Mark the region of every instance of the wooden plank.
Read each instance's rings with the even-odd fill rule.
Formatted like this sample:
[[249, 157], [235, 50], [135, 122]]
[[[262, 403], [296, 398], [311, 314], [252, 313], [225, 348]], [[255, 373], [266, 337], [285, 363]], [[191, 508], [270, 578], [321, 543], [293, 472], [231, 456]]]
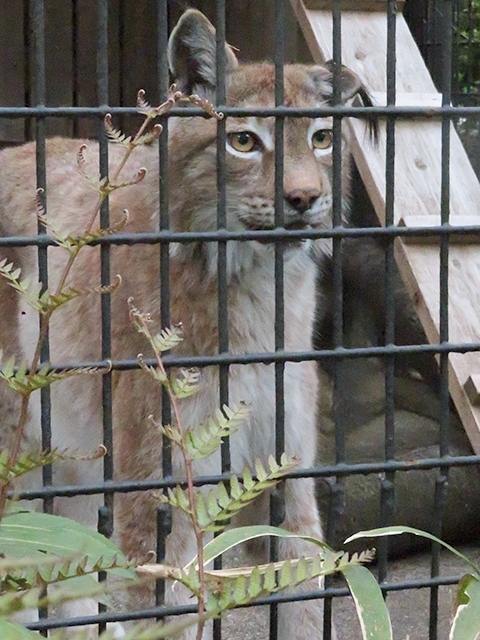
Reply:
[[[401, 219], [409, 225], [408, 216], [432, 219], [433, 226], [439, 219], [441, 208], [441, 126], [438, 121], [397, 120], [395, 131], [394, 217], [397, 225]], [[378, 12], [342, 12], [342, 62], [358, 74], [368, 89], [381, 95], [386, 92], [386, 62], [387, 28], [386, 14]], [[453, 343], [480, 343], [480, 248], [475, 244], [451, 244], [449, 259], [449, 341]], [[439, 247], [432, 244], [408, 244], [397, 239], [395, 243], [396, 258], [400, 271], [413, 300], [430, 343], [439, 343]], [[410, 32], [402, 16], [397, 14], [396, 25], [396, 88], [400, 103], [405, 103], [405, 94], [410, 94], [409, 104], [425, 105], [425, 99], [432, 100], [436, 89]], [[385, 224], [386, 160], [386, 137], [384, 124], [380, 125], [380, 141], [377, 148], [370, 142], [361, 121], [354, 119], [343, 124], [352, 131], [352, 151], [359, 171], [380, 222]], [[450, 216], [453, 222], [462, 220], [462, 224], [480, 225], [480, 186], [459, 138], [452, 125], [450, 135]], [[453, 354], [449, 356], [449, 385], [452, 398], [475, 451], [480, 454], [480, 406], [471, 403], [467, 381], [480, 374], [480, 353]], [[332, 58], [332, 11], [308, 10], [302, 0], [291, 1], [315, 62], [321, 63]]]
[[[440, 107], [442, 103], [442, 96], [438, 92], [430, 93], [398, 92], [397, 90], [395, 98], [395, 106], [405, 106], [414, 107], [418, 106], [425, 107]], [[386, 92], [370, 91], [370, 95], [375, 106], [386, 106], [387, 104]]]
[[480, 374], [476, 374], [469, 377], [466, 382], [464, 386], [465, 391], [472, 405], [479, 406], [480, 404]]
[[[342, 11], [381, 11], [386, 12], [388, 7], [387, 0], [343, 0], [341, 7]], [[305, 7], [308, 9], [319, 10], [325, 10], [332, 9], [333, 4], [333, 0], [304, 0]], [[404, 0], [397, 0], [397, 11], [403, 10]]]

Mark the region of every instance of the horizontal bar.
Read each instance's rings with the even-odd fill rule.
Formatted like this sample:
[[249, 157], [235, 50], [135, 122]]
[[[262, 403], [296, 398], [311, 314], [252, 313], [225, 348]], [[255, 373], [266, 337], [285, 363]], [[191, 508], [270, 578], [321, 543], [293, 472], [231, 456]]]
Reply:
[[[343, 477], [349, 475], [364, 475], [385, 473], [390, 471], [404, 472], [435, 469], [441, 467], [458, 467], [480, 465], [480, 455], [472, 455], [466, 456], [446, 456], [439, 458], [428, 458], [412, 461], [399, 461], [395, 460], [380, 462], [349, 464], [343, 463], [335, 465], [299, 469], [284, 475], [281, 479]], [[187, 487], [186, 482], [182, 480], [173, 478], [164, 478], [153, 481], [108, 481], [92, 485], [50, 486], [39, 489], [26, 490], [18, 493], [10, 492], [9, 496], [24, 500], [33, 500], [41, 498], [68, 497], [75, 497], [79, 495], [88, 495], [122, 493], [128, 493], [151, 490], [159, 490], [178, 486]], [[231, 474], [219, 474], [210, 476], [199, 476], [193, 480], [194, 486], [201, 486], [217, 484], [222, 481], [230, 481]], [[237, 476], [240, 481], [242, 476]]]
[[[363, 118], [371, 116], [388, 117], [451, 118], [461, 116], [480, 116], [480, 106], [459, 106], [445, 105], [440, 107], [424, 106], [398, 106], [394, 105], [369, 107], [336, 105], [311, 108], [297, 108], [282, 106], [267, 108], [252, 108], [219, 106], [218, 110], [226, 116], [239, 117], [258, 116], [256, 117], [299, 118], [308, 117], [312, 118], [333, 116], [344, 117], [358, 117]], [[54, 107], [39, 106], [35, 107], [0, 107], [0, 118], [51, 117], [93, 117], [104, 116], [108, 113], [114, 115], [140, 115], [136, 107], [116, 107], [112, 106], [94, 107]], [[177, 107], [172, 109], [161, 117], [190, 117], [194, 116], [209, 117], [201, 108]]]
[[[176, 357], [169, 355], [163, 356], [163, 363], [166, 368], [179, 367], [187, 368], [237, 364], [264, 364], [268, 365], [274, 363], [314, 361], [326, 359], [342, 359], [376, 357], [425, 353], [435, 354], [442, 353], [468, 353], [480, 351], [480, 342], [474, 343], [450, 343], [446, 342], [439, 344], [407, 345], [391, 345], [352, 348], [338, 347], [334, 349], [314, 350], [303, 352], [292, 352], [284, 351], [240, 354], [230, 354], [226, 353], [207, 356], [194, 356]], [[74, 363], [50, 363], [50, 370], [61, 371], [76, 368], [99, 368], [126, 371], [140, 368], [137, 359], [124, 360], [108, 360]], [[149, 366], [156, 366], [156, 360], [152, 358], [145, 358], [144, 363]]]
[[[379, 11], [386, 12], [388, 7], [386, 0], [343, 0], [341, 7], [341, 11], [354, 11], [358, 12], [371, 11]], [[303, 0], [305, 8], [312, 10], [332, 10], [333, 6], [333, 0]], [[397, 0], [396, 7], [398, 12], [402, 11], [405, 0]]]
[[[86, 616], [74, 618], [51, 620], [43, 620], [26, 624], [26, 627], [32, 630], [43, 630], [64, 627], [79, 626], [102, 623], [131, 621], [155, 618], [163, 618], [168, 616], [188, 614], [197, 612], [197, 605], [182, 605], [184, 606], [158, 607], [132, 612], [125, 612], [105, 613], [93, 616]], [[279, 593], [266, 597], [258, 598], [253, 602], [237, 607], [246, 608], [275, 603], [281, 603], [311, 600], [326, 597], [344, 597], [350, 594], [348, 588], [329, 588], [305, 593]], [[462, 576], [437, 577], [394, 583], [383, 583], [380, 587], [384, 593], [402, 590], [428, 588], [434, 586], [446, 586], [458, 584]]]
[[[323, 238], [401, 237], [399, 238], [469, 235], [478, 236], [480, 229], [480, 216], [471, 216], [472, 221], [477, 219], [479, 224], [463, 225], [464, 226], [445, 224], [440, 226], [420, 227], [409, 227], [401, 226], [356, 228], [338, 227], [327, 229], [288, 230], [281, 228], [266, 230], [230, 231], [223, 229], [205, 232], [176, 232], [163, 230], [157, 232], [131, 233], [119, 233], [101, 237], [87, 244], [91, 246], [106, 245], [122, 245], [176, 243], [242, 241], [249, 241], [254, 240], [266, 242], [276, 242], [306, 239], [315, 240]], [[0, 237], [0, 247], [47, 246], [56, 246], [57, 243], [53, 237], [46, 235], [39, 236], [12, 236]]]

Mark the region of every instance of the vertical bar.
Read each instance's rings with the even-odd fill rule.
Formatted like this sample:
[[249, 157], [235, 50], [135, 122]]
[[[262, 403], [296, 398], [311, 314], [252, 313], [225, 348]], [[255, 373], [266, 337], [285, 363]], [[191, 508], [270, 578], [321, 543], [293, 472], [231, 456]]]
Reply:
[[[228, 324], [228, 316], [227, 245], [227, 241], [218, 241], [217, 246], [218, 253], [217, 264], [218, 294], [218, 313], [219, 353], [226, 353], [229, 347]], [[226, 6], [225, 0], [217, 0], [216, 9], [216, 102], [218, 107], [226, 103], [226, 85], [225, 81], [226, 67], [225, 36]], [[226, 209], [227, 205], [226, 188], [226, 134], [225, 119], [217, 121], [217, 146], [216, 150], [217, 164], [217, 229], [226, 229]], [[220, 398], [220, 407], [228, 403], [228, 381], [229, 365], [221, 365], [219, 372]], [[222, 461], [222, 472], [230, 470], [230, 452], [228, 438], [222, 445], [221, 453]]]
[[[35, 80], [35, 101], [37, 106], [44, 106], [46, 102], [45, 30], [45, 13], [44, 0], [34, 0], [29, 18], [33, 36]], [[45, 119], [38, 115], [35, 120], [36, 160], [36, 183], [39, 201], [47, 214]], [[49, 451], [51, 447], [51, 399], [50, 386], [42, 388], [40, 392], [41, 414], [40, 418], [41, 428], [41, 445], [43, 451]], [[48, 288], [48, 261], [47, 248], [38, 246], [37, 256], [39, 280], [42, 284], [41, 294]], [[50, 355], [48, 327], [45, 339], [41, 347], [40, 363], [48, 362]], [[42, 481], [44, 486], [52, 485], [52, 465], [47, 465], [42, 468]], [[53, 513], [53, 499], [45, 499], [43, 503], [44, 512]], [[39, 611], [39, 619], [48, 618], [48, 607], [41, 607]], [[45, 227], [39, 220], [38, 225], [38, 234], [42, 235], [48, 233]], [[39, 324], [41, 329], [46, 319], [39, 314]], [[47, 636], [46, 631], [41, 634]]]
[[[44, 106], [46, 101], [45, 48], [45, 9], [43, 0], [35, 0], [32, 6], [31, 23], [34, 40], [35, 74], [35, 98], [37, 106]], [[39, 198], [46, 213], [46, 155], [45, 122], [44, 118], [37, 116], [36, 123], [36, 177], [37, 189], [40, 189]], [[41, 432], [42, 450], [46, 451], [51, 449], [51, 401], [50, 390], [48, 386], [41, 389]], [[41, 294], [48, 288], [48, 263], [47, 248], [38, 247], [38, 258], [39, 280], [42, 284]], [[41, 363], [48, 362], [50, 357], [48, 332], [41, 350]], [[43, 485], [52, 485], [52, 472], [51, 465], [42, 467]], [[48, 512], [52, 512], [53, 500], [45, 500], [43, 509]], [[39, 221], [38, 226], [38, 233], [41, 235], [46, 233], [46, 227]], [[41, 315], [39, 321], [41, 327], [45, 320]]]
[[[24, 64], [24, 106], [30, 107], [32, 102], [31, 95], [31, 84], [32, 80], [31, 75], [31, 39], [30, 34], [31, 30], [30, 9], [31, 0], [24, 0], [23, 7], [23, 29], [24, 51], [24, 56], [23, 60]], [[24, 118], [24, 137], [26, 141], [31, 139], [31, 118]]]
[[[441, 30], [443, 37], [441, 53], [442, 71], [441, 85], [442, 97], [442, 106], [449, 106], [451, 101], [452, 27], [452, 0], [441, 0]], [[449, 247], [450, 239], [448, 235], [442, 235], [440, 242], [439, 305], [439, 324], [440, 344], [447, 342], [449, 338], [448, 297], [449, 273]], [[441, 133], [441, 224], [448, 224], [450, 209], [450, 118], [446, 116], [442, 117]], [[442, 352], [439, 357], [440, 363], [440, 457], [448, 456], [448, 433], [450, 418], [450, 401], [448, 381], [448, 353]], [[441, 536], [448, 481], [448, 467], [440, 467], [436, 481], [434, 509], [435, 519], [432, 527], [434, 535]], [[430, 593], [429, 640], [436, 640], [438, 636], [438, 587], [432, 587]], [[439, 576], [440, 562], [440, 545], [432, 543], [431, 577]]]
[[[385, 355], [385, 461], [395, 459], [395, 415], [394, 390], [395, 358], [391, 355]], [[394, 251], [394, 238], [388, 238], [386, 242], [385, 259], [385, 345], [392, 345], [395, 341], [395, 316], [394, 277], [395, 264]], [[394, 226], [395, 166], [395, 117], [389, 115], [386, 122], [386, 162], [385, 166], [386, 180], [385, 217], [387, 227]], [[387, 84], [386, 88], [387, 98], [387, 105], [396, 105], [396, 0], [388, 0], [387, 15], [387, 58], [386, 62]], [[394, 491], [394, 472], [387, 472], [381, 481], [380, 508], [380, 526], [387, 526], [391, 523], [394, 511], [395, 498]], [[378, 549], [378, 577], [380, 582], [386, 581], [388, 568], [388, 551], [389, 545], [387, 537], [379, 540]]]
[[[79, 47], [79, 13], [78, 0], [72, 0], [72, 106], [79, 106], [79, 57], [78, 53]], [[79, 131], [79, 122], [76, 116], [73, 120], [72, 131], [73, 137], [78, 137]]]
[[[284, 244], [276, 242], [274, 249], [274, 298], [275, 302], [274, 329], [274, 339], [275, 351], [284, 351], [284, 345]], [[275, 156], [274, 189], [275, 227], [284, 227], [284, 119], [277, 116], [274, 124]], [[281, 106], [284, 102], [284, 68], [285, 46], [285, 0], [276, 0], [275, 7], [275, 106]], [[280, 362], [275, 364], [275, 454], [278, 461], [285, 450], [285, 411], [284, 380], [285, 364]], [[270, 517], [272, 525], [279, 526], [284, 518], [284, 495], [283, 487], [272, 492], [270, 502]], [[270, 608], [270, 640], [276, 640], [278, 633], [278, 605], [272, 604]], [[270, 561], [275, 562], [278, 558], [278, 544], [275, 538], [270, 539]]]
[[[97, 0], [97, 97], [99, 106], [108, 105], [108, 0]], [[111, 372], [102, 376], [102, 407], [103, 443], [107, 452], [103, 459], [103, 475], [105, 481], [111, 480], [113, 476], [113, 454], [112, 413], [112, 376]], [[110, 294], [106, 293], [101, 295], [101, 341], [102, 359], [111, 359], [111, 307]], [[104, 506], [100, 508], [98, 524], [100, 532], [107, 536], [111, 535], [113, 528], [113, 494], [104, 494]], [[99, 122], [99, 169], [101, 179], [108, 176], [108, 139], [102, 122]], [[106, 245], [101, 245], [100, 250], [101, 285], [105, 286], [110, 284], [110, 247]], [[100, 228], [107, 228], [109, 224], [109, 205], [107, 197], [102, 203], [100, 209]], [[99, 631], [105, 630], [106, 624], [99, 624]], [[99, 611], [105, 611], [105, 605], [99, 605]], [[99, 574], [99, 579], [105, 578], [104, 574]]]
[[[343, 297], [342, 238], [337, 237], [332, 239], [332, 290], [333, 294], [332, 305], [333, 339], [334, 348], [343, 347]], [[334, 116], [332, 132], [333, 136], [332, 161], [332, 223], [334, 227], [343, 227], [342, 182], [341, 178], [342, 168], [342, 116]], [[345, 462], [345, 426], [342, 403], [335, 400], [341, 398], [343, 381], [342, 370], [349, 363], [339, 360], [333, 360], [333, 369], [334, 419], [335, 429], [335, 460], [337, 465]], [[333, 55], [332, 92], [332, 105], [338, 105], [342, 103], [341, 74], [342, 52], [341, 15], [341, 0], [334, 0], [332, 7], [332, 51]], [[344, 502], [342, 481], [336, 477], [332, 479], [328, 519], [329, 535], [334, 535], [336, 528], [336, 517], [341, 510]], [[324, 631], [324, 640], [332, 639], [332, 598], [325, 598]], [[326, 588], [331, 585], [331, 580], [326, 577], [325, 584]]]
[[[158, 65], [157, 69], [160, 103], [166, 99], [168, 90], [169, 78], [167, 54], [168, 36], [168, 11], [167, 0], [157, 0], [157, 57]], [[159, 228], [161, 230], [169, 229], [169, 212], [168, 155], [168, 119], [164, 117], [159, 121], [163, 128], [159, 141]], [[170, 245], [162, 243], [160, 247], [160, 318], [162, 327], [170, 326], [170, 314], [169, 259]], [[165, 540], [171, 529], [171, 514], [169, 506], [158, 508], [157, 515], [157, 559], [165, 558]], [[162, 438], [162, 472], [164, 477], [172, 475], [171, 445], [167, 438]], [[161, 394], [162, 406], [162, 424], [171, 424], [171, 404], [166, 389], [162, 386]], [[158, 605], [164, 601], [165, 591], [165, 580], [158, 580], [156, 584], [156, 604]]]
[[[126, 27], [126, 5], [125, 0], [119, 0], [118, 11], [118, 33], [119, 67], [119, 82], [118, 89], [119, 93], [118, 102], [120, 106], [125, 106], [125, 93], [126, 77], [125, 79], [127, 65], [126, 62], [125, 48], [128, 36], [125, 35]], [[126, 118], [122, 116], [120, 119], [120, 127], [122, 130], [125, 126], [125, 122]]]
[[[217, 270], [218, 330], [218, 353], [228, 353], [229, 343], [228, 320], [228, 308], [227, 241], [217, 241]], [[226, 103], [226, 53], [225, 49], [226, 31], [226, 0], [216, 0], [216, 104], [218, 108]], [[227, 205], [226, 184], [226, 120], [217, 120], [216, 160], [217, 166], [217, 229], [226, 229], [226, 209]], [[220, 407], [228, 403], [229, 395], [228, 381], [229, 371], [229, 365], [219, 365], [219, 397]], [[225, 438], [221, 448], [221, 466], [222, 472], [229, 471], [231, 464], [229, 439]], [[222, 633], [221, 626], [221, 619], [216, 619], [213, 624], [213, 640], [221, 640]], [[221, 557], [214, 560], [214, 568], [220, 569], [222, 565]]]

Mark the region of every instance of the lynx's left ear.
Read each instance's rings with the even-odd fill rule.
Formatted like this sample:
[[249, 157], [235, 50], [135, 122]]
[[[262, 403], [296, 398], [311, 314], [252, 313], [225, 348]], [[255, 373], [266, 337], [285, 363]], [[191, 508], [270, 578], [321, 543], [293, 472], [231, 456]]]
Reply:
[[[170, 68], [174, 76], [177, 88], [187, 94], [196, 93], [203, 94], [212, 92], [216, 86], [216, 48], [215, 29], [209, 21], [200, 11], [189, 9], [181, 17], [171, 34], [168, 47], [168, 56]], [[230, 47], [226, 44], [225, 48], [226, 60], [226, 74], [231, 73], [238, 65], [237, 59]]]
[[[341, 95], [341, 102], [344, 103], [358, 94], [365, 106], [372, 106], [371, 98], [368, 93], [357, 74], [346, 67], [342, 65], [340, 77]], [[327, 102], [331, 102], [333, 94], [333, 82], [334, 62], [331, 60], [325, 63], [325, 67], [314, 67], [310, 75], [318, 87], [318, 90]]]
[[[373, 104], [372, 100], [367, 90], [356, 73], [342, 65], [340, 77], [341, 95], [341, 103], [343, 104], [356, 96], [360, 98], [363, 106], [371, 107]], [[325, 63], [325, 67], [316, 67], [313, 71], [312, 78], [317, 86], [319, 91], [327, 103], [331, 103], [333, 96], [333, 82], [334, 62], [331, 60]], [[373, 115], [366, 117], [372, 139], [376, 142], [378, 138], [378, 118]]]
[[[342, 101], [343, 103], [357, 95], [362, 99], [364, 106], [373, 106], [371, 98], [368, 92], [363, 84], [357, 74], [352, 71], [348, 68], [342, 65], [341, 70], [341, 79]], [[325, 66], [331, 74], [332, 81], [333, 83], [333, 75], [335, 64], [333, 60], [331, 60], [326, 62]]]

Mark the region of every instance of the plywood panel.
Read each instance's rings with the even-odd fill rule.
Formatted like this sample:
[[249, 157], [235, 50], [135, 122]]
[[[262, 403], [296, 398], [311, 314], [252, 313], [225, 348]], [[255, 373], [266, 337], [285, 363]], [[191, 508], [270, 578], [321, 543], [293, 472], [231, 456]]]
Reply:
[[[431, 221], [438, 224], [441, 207], [441, 161], [442, 151], [441, 126], [439, 121], [398, 120], [395, 127], [395, 223], [408, 223], [414, 219], [422, 226], [431, 226]], [[385, 12], [351, 12], [342, 13], [342, 61], [359, 75], [369, 90], [374, 91], [382, 103], [386, 87], [387, 22]], [[449, 258], [449, 341], [453, 343], [480, 343], [480, 234], [477, 243], [461, 244], [452, 242]], [[439, 247], [428, 243], [408, 244], [397, 238], [395, 247], [398, 265], [413, 300], [429, 341], [436, 344], [439, 340]], [[423, 106], [439, 99], [433, 82], [402, 16], [397, 15], [397, 61], [396, 86], [400, 103]], [[480, 227], [480, 186], [463, 147], [452, 125], [450, 132], [450, 213], [453, 224], [461, 220]], [[385, 126], [381, 126], [379, 147], [373, 147], [365, 133], [365, 125], [356, 119], [343, 125], [350, 127], [353, 134], [353, 151], [356, 163], [378, 217], [385, 224], [386, 159], [386, 141]], [[480, 407], [470, 402], [472, 382], [480, 373], [480, 353], [450, 354], [450, 392], [475, 451], [480, 454]], [[313, 56], [319, 63], [332, 58], [332, 11], [309, 10], [301, 0], [291, 0]]]

